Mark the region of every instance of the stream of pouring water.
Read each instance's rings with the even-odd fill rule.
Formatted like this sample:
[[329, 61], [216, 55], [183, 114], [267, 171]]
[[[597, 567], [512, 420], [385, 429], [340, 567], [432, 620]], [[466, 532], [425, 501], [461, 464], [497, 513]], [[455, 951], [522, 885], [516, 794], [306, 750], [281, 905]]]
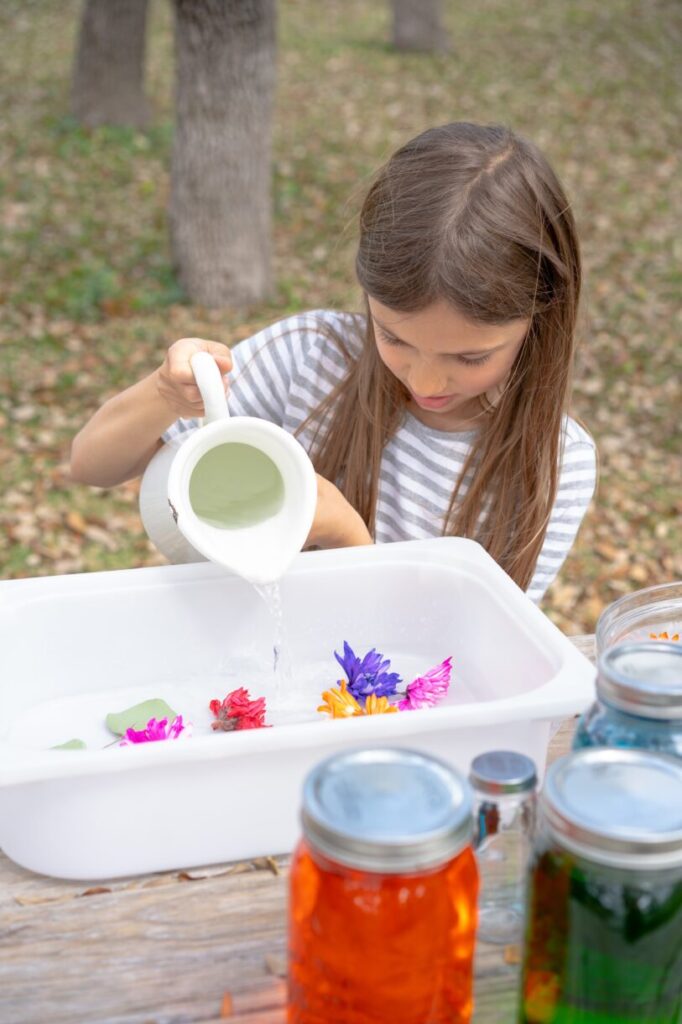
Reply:
[[288, 640], [284, 626], [281, 591], [279, 583], [275, 582], [268, 584], [254, 586], [264, 601], [270, 613], [273, 624], [273, 670], [275, 685], [273, 704], [274, 708], [282, 709], [291, 703], [292, 699], [296, 697], [298, 691], [295, 687]]

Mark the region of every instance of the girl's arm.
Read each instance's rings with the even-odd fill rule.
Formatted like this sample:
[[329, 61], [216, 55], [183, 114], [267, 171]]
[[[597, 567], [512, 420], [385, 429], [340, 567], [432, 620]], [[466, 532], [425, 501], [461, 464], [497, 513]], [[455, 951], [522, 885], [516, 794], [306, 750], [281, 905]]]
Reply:
[[190, 365], [191, 356], [197, 351], [207, 351], [215, 357], [222, 374], [229, 372], [233, 361], [226, 345], [200, 339], [182, 339], [170, 347], [162, 366], [141, 381], [105, 402], [74, 439], [71, 454], [71, 476], [75, 481], [102, 487], [111, 487], [141, 474], [154, 454], [161, 446], [161, 435], [180, 416], [203, 416], [203, 405]]
[[336, 486], [318, 474], [318, 497], [315, 518], [305, 546], [318, 546], [322, 548], [334, 548], [371, 545], [373, 541], [365, 523], [359, 514], [350, 504]]

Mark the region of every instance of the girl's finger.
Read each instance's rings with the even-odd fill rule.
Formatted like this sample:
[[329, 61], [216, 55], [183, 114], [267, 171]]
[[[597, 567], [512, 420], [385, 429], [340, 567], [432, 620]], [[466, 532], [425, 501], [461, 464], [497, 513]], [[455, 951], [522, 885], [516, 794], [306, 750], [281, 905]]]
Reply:
[[232, 358], [229, 348], [224, 344], [201, 339], [187, 338], [174, 343], [168, 351], [168, 363], [172, 378], [180, 383], [189, 383], [195, 381], [191, 366], [191, 358], [198, 351], [206, 351], [214, 357], [221, 373], [226, 374], [232, 369]]
[[207, 350], [216, 360], [220, 369], [223, 374], [228, 373], [232, 368], [233, 362], [231, 352], [227, 345], [217, 342], [207, 342]]
[[203, 405], [203, 400], [199, 388], [194, 384], [182, 384], [182, 400], [191, 405]]
[[191, 356], [197, 349], [190, 349], [176, 348], [174, 345], [168, 352], [167, 356], [169, 373], [173, 381], [182, 385], [192, 385], [195, 380], [190, 361]]

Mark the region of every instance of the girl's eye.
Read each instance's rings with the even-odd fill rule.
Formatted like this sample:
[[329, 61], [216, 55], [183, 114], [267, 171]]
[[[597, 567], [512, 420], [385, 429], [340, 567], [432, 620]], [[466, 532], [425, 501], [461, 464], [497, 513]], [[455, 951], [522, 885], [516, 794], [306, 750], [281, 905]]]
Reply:
[[[488, 353], [479, 357], [468, 357], [457, 355], [452, 355], [451, 358], [464, 365], [469, 366], [480, 366], [487, 362], [490, 358], [492, 354]], [[401, 340], [387, 333], [376, 325], [375, 328], [378, 335], [384, 344], [394, 347], [405, 347], [405, 343]]]
[[457, 356], [455, 357], [458, 361], [467, 366], [478, 366], [487, 362], [490, 358], [490, 354], [489, 354], [478, 357], [471, 357]]
[[398, 347], [404, 344], [401, 340], [389, 335], [388, 335], [379, 329], [379, 332], [382, 342], [389, 345]]

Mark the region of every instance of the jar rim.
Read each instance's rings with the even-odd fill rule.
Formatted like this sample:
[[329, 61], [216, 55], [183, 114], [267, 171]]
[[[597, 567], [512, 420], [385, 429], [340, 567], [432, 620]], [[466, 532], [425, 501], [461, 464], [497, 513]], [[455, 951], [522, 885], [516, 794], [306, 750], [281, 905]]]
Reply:
[[471, 789], [465, 779], [446, 762], [412, 750], [388, 748], [371, 748], [335, 754], [315, 767], [305, 779], [301, 817], [304, 839], [327, 858], [345, 866], [376, 873], [397, 874], [418, 872], [437, 867], [454, 858], [471, 842], [473, 826]]
[[539, 804], [541, 817], [550, 833], [559, 844], [590, 860], [616, 867], [634, 867], [651, 870], [682, 866], [682, 763], [675, 757], [643, 751], [614, 748], [587, 748], [562, 756], [548, 769]]
[[[624, 643], [608, 649], [600, 656], [596, 686], [599, 697], [606, 703], [620, 710], [646, 718], [667, 720], [682, 719], [682, 645], [660, 641]], [[659, 677], [666, 673], [674, 676], [672, 683]]]
[[537, 773], [535, 764], [531, 758], [515, 751], [495, 750], [478, 755], [472, 761], [469, 776], [469, 783], [481, 792], [493, 795], [502, 795], [528, 792], [533, 791], [537, 783]]

